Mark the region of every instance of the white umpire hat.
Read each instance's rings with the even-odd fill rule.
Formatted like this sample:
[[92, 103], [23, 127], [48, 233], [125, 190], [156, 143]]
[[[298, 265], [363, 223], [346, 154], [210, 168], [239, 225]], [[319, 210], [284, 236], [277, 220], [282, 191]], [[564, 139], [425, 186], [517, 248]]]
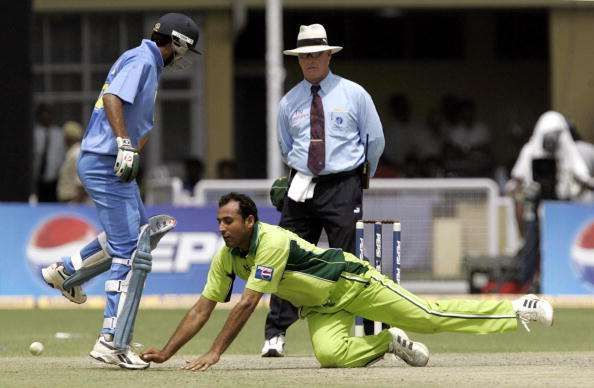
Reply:
[[297, 48], [290, 50], [284, 50], [283, 54], [287, 55], [298, 56], [299, 54], [312, 53], [324, 51], [331, 51], [333, 55], [343, 49], [339, 46], [329, 46], [325, 28], [320, 24], [313, 24], [311, 25], [301, 25], [300, 28], [297, 39]]

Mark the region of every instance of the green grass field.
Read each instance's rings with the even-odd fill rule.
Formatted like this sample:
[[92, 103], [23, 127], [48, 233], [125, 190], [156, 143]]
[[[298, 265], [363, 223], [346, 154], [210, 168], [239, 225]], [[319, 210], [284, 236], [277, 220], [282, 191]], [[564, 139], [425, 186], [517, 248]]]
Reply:
[[[109, 376], [115, 386], [135, 386], [147, 383], [183, 385], [190, 384], [197, 378], [207, 385], [231, 385], [241, 379], [243, 385], [273, 385], [317, 381], [319, 385], [327, 385], [316, 378], [338, 372], [318, 369], [312, 352], [305, 321], [299, 321], [289, 330], [287, 350], [289, 357], [282, 359], [262, 359], [258, 356], [263, 339], [263, 328], [266, 310], [259, 308], [224, 356], [227, 363], [198, 375], [177, 370], [190, 355], [198, 355], [207, 350], [227, 316], [228, 310], [215, 310], [211, 319], [202, 332], [182, 349], [180, 357], [160, 366], [154, 365], [147, 371], [133, 372], [103, 366], [94, 362], [87, 356], [94, 343], [102, 318], [102, 310], [0, 310], [1, 329], [0, 334], [0, 386], [48, 386], [63, 385], [64, 379], [72, 382], [67, 386], [99, 386], [103, 376]], [[582, 353], [591, 362], [590, 352], [594, 352], [594, 309], [557, 309], [553, 328], [547, 329], [533, 323], [531, 334], [520, 328], [517, 332], [491, 335], [445, 334], [426, 335], [408, 334], [414, 339], [424, 342], [430, 349], [436, 366], [458, 367], [455, 360], [468, 356], [473, 361], [475, 352], [483, 360], [475, 364], [474, 372], [492, 363], [513, 368], [522, 357], [513, 355], [519, 352], [535, 352], [544, 355], [544, 364], [556, 354], [568, 352], [562, 360], [573, 357], [577, 358], [576, 365], [583, 361]], [[137, 322], [134, 341], [147, 346], [162, 346], [185, 313], [185, 310], [141, 310]], [[338, 378], [328, 375], [330, 385], [363, 385], [374, 375], [376, 385], [390, 385], [394, 372], [393, 364], [390, 368], [383, 367], [363, 369], [367, 377], [342, 370]], [[44, 342], [45, 352], [36, 358], [28, 352], [29, 344], [34, 341]], [[397, 364], [398, 373], [431, 373], [435, 368], [411, 368]], [[71, 333], [70, 339], [56, 339], [56, 332]], [[495, 353], [494, 362], [484, 353]], [[447, 380], [440, 380], [436, 374], [436, 385]], [[134, 382], [128, 381], [135, 372]], [[233, 375], [234, 379], [228, 380], [224, 377]], [[463, 367], [469, 361], [460, 361]], [[497, 354], [509, 354], [503, 358]], [[561, 362], [552, 360], [553, 365]]]
[[[43, 342], [45, 346], [44, 356], [59, 357], [85, 356], [94, 344], [102, 318], [102, 310], [0, 310], [0, 315], [3, 328], [0, 332], [0, 357], [29, 357], [28, 346], [33, 341]], [[594, 327], [594, 309], [557, 309], [553, 329], [545, 329], [536, 324], [531, 324], [532, 333], [526, 333], [522, 327], [517, 332], [492, 335], [475, 335], [446, 333], [427, 335], [409, 333], [411, 337], [427, 344], [433, 353], [500, 352], [510, 352], [531, 351], [535, 352], [558, 351], [594, 351], [594, 331], [586, 329]], [[184, 315], [186, 310], [141, 310], [137, 319], [134, 341], [147, 346], [162, 346]], [[226, 353], [231, 354], [258, 354], [263, 341], [263, 331], [266, 309], [258, 309]], [[198, 354], [208, 348], [226, 319], [228, 311], [217, 309], [204, 329], [180, 351], [183, 355]], [[305, 321], [301, 320], [289, 329], [287, 350], [290, 355], [308, 356], [313, 354]], [[55, 339], [55, 332], [65, 332], [73, 334], [73, 339]]]

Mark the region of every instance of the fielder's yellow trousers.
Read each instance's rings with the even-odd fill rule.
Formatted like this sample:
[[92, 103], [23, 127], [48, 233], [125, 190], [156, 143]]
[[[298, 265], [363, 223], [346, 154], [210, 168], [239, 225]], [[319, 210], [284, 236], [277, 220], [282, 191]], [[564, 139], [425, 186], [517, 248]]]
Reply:
[[322, 367], [362, 367], [383, 356], [387, 351], [392, 338], [386, 329], [376, 335], [357, 337], [351, 335], [355, 315], [371, 320], [383, 322], [409, 332], [426, 333], [449, 332], [474, 333], [478, 334], [497, 333], [516, 330], [518, 323], [510, 301], [504, 300], [450, 300], [428, 301], [414, 295], [374, 269], [370, 269], [365, 275], [357, 276], [345, 273], [337, 283], [333, 296], [327, 305], [315, 308], [302, 309], [306, 318], [315, 355]]

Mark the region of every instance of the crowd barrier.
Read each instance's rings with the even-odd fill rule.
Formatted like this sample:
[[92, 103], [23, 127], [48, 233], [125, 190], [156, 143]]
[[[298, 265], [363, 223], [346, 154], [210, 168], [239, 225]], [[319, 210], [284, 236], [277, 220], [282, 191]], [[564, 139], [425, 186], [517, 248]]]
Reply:
[[[2, 246], [0, 253], [0, 297], [29, 297], [37, 300], [58, 295], [56, 291], [46, 286], [40, 276], [40, 269], [52, 262], [77, 250], [96, 236], [100, 230], [94, 208], [86, 206], [52, 205], [0, 204], [0, 215], [6, 224], [0, 239]], [[153, 254], [153, 270], [147, 281], [145, 294], [160, 297], [168, 295], [195, 295], [200, 293], [206, 280], [207, 272], [212, 256], [223, 243], [218, 232], [216, 220], [216, 205], [198, 206], [147, 206], [147, 213], [151, 215], [165, 213], [176, 217], [178, 221], [176, 229], [165, 236]], [[542, 262], [542, 292], [549, 295], [566, 296], [589, 296], [594, 292], [594, 205], [547, 201], [542, 205], [541, 240]], [[416, 240], [410, 235], [413, 223], [404, 221], [403, 225], [402, 276], [404, 285], [410, 284], [413, 262], [405, 243], [414, 244]], [[85, 289], [90, 296], [103, 296], [104, 274], [86, 284]], [[259, 209], [261, 219], [272, 224], [278, 223], [280, 214], [272, 207], [261, 205]], [[445, 216], [452, 217], [455, 213], [453, 204], [431, 212], [441, 224]], [[237, 278], [233, 293], [238, 293], [242, 291], [243, 282]], [[464, 196], [464, 202], [477, 203], [478, 197], [471, 200]], [[449, 198], [453, 195], [449, 188], [444, 195]], [[484, 242], [484, 249], [488, 250], [489, 244]], [[484, 210], [477, 213], [490, 214]], [[457, 222], [449, 220], [446, 225]]]
[[590, 295], [594, 293], [594, 204], [585, 204], [555, 201], [545, 201], [541, 208], [541, 231], [542, 291], [547, 294], [556, 295]]
[[[77, 251], [96, 236], [100, 231], [95, 209], [87, 206], [7, 204], [0, 204], [0, 216], [5, 226], [0, 236], [0, 295], [11, 295], [52, 296], [58, 294], [43, 282], [40, 273], [41, 268]], [[176, 228], [162, 239], [159, 245], [153, 252], [153, 262], [152, 271], [147, 280], [144, 293], [148, 295], [181, 294], [197, 294], [201, 292], [206, 280], [211, 258], [223, 243], [216, 220], [216, 205], [197, 207], [147, 206], [147, 215], [164, 214], [173, 215], [178, 220]], [[86, 284], [85, 291], [90, 295], [103, 295], [105, 273]], [[259, 207], [260, 220], [274, 224], [278, 223], [280, 214], [274, 208]], [[241, 292], [243, 284], [238, 278], [234, 287], [234, 292]]]

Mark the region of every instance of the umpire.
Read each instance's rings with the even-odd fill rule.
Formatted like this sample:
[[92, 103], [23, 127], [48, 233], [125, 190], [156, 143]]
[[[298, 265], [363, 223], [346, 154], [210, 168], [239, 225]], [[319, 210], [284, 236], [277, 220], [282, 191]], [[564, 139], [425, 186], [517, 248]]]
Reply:
[[[307, 26], [301, 25], [297, 39], [297, 48], [283, 51], [285, 55], [297, 56], [304, 79], [290, 90], [280, 101], [277, 128], [282, 158], [291, 170], [288, 194], [283, 203], [280, 226], [293, 231], [301, 237], [313, 244], [317, 244], [323, 229], [327, 233], [330, 248], [340, 248], [348, 252], [354, 253], [355, 221], [361, 218], [362, 192], [369, 176], [373, 176], [384, 147], [384, 138], [381, 122], [370, 95], [358, 84], [333, 74], [328, 67], [332, 56], [343, 48], [329, 45], [325, 28], [318, 23]], [[271, 294], [270, 308], [265, 327], [265, 343], [262, 350], [263, 357], [284, 357], [285, 334], [288, 327], [299, 318], [297, 309], [288, 302]]]

